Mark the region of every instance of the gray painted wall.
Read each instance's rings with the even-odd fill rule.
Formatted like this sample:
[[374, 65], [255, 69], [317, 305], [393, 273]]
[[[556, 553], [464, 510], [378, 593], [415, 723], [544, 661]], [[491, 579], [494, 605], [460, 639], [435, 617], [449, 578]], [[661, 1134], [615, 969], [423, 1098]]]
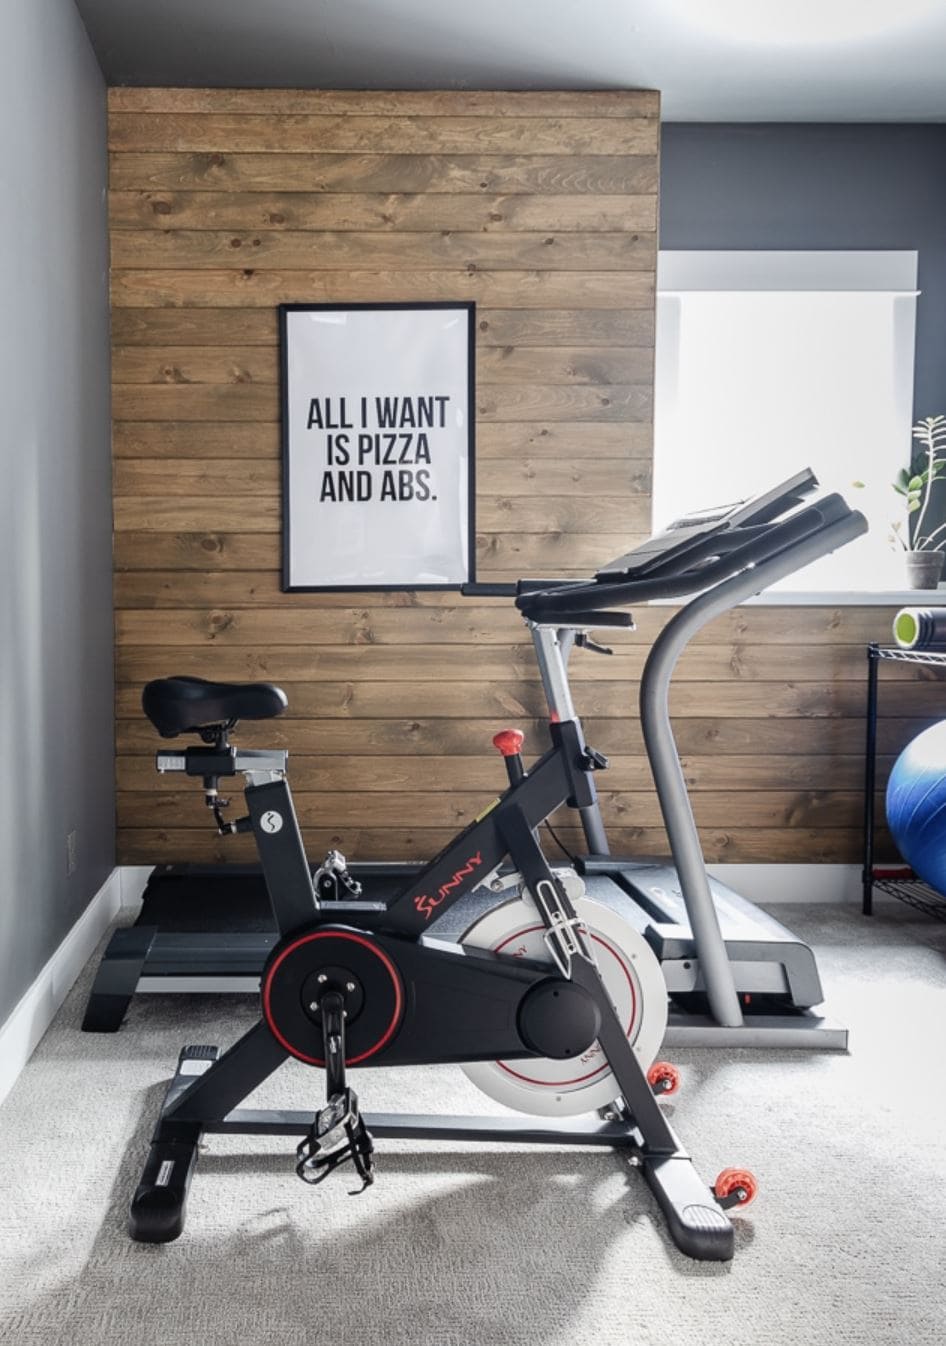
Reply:
[[[106, 87], [73, 0], [6, 0], [0, 59], [0, 603], [0, 1023], [111, 871], [114, 861], [110, 453], [106, 190]], [[76, 832], [76, 872], [67, 876], [67, 833]]]
[[946, 127], [909, 125], [822, 125], [670, 124], [663, 126], [660, 245], [667, 249], [913, 249], [919, 252], [915, 401], [916, 416], [946, 412]]

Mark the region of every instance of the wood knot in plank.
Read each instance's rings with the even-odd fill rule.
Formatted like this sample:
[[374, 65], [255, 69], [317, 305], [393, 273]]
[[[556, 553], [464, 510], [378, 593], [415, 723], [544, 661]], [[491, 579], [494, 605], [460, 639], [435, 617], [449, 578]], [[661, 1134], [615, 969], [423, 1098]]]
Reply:
[[209, 614], [207, 625], [209, 637], [213, 639], [231, 629], [235, 623], [235, 617], [232, 612], [214, 611]]

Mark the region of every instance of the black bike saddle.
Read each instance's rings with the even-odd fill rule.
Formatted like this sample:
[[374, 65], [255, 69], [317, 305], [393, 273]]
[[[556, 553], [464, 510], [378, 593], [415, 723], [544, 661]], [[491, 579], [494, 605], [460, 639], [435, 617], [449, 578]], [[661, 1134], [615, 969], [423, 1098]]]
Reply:
[[142, 704], [144, 712], [162, 737], [169, 737], [243, 719], [254, 720], [268, 719], [280, 715], [289, 703], [282, 689], [270, 683], [237, 684], [213, 682], [191, 676], [177, 676], [150, 681], [143, 689]]

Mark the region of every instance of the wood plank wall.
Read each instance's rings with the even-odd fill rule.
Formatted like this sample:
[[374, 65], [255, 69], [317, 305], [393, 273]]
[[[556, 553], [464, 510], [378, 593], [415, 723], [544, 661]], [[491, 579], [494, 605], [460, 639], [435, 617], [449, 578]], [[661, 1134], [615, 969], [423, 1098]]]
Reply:
[[[278, 680], [290, 694], [287, 719], [244, 728], [242, 742], [291, 748], [291, 775], [310, 854], [336, 844], [360, 858], [427, 856], [501, 788], [505, 774], [489, 743], [495, 729], [514, 722], [542, 749], [541, 695], [527, 633], [506, 605], [439, 594], [287, 595], [279, 591], [278, 406], [275, 305], [282, 301], [472, 299], [477, 302], [478, 565], [481, 578], [586, 573], [648, 532], [658, 165], [658, 96], [650, 93], [509, 94], [111, 89], [110, 105], [119, 861], [129, 863], [248, 857], [245, 839], [217, 842], [197, 791], [153, 773], [155, 735], [140, 713], [141, 684], [166, 673]], [[886, 609], [744, 609], [714, 623], [684, 660], [674, 701], [680, 743], [708, 856], [736, 861], [856, 859], [860, 802], [864, 643], [890, 630]], [[633, 708], [644, 655], [668, 610], [642, 609], [637, 633], [615, 638], [615, 656], [575, 658], [576, 695], [591, 741], [613, 757], [600, 783], [615, 848], [657, 851], [666, 847]], [[898, 682], [885, 696], [884, 761], [946, 698], [937, 684]]]

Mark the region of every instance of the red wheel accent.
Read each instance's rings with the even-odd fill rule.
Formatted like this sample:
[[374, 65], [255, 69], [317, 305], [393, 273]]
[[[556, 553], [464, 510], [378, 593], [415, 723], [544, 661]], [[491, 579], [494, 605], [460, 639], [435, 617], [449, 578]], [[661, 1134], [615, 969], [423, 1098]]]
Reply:
[[726, 1168], [719, 1174], [713, 1188], [714, 1195], [721, 1200], [730, 1197], [736, 1197], [734, 1204], [741, 1206], [751, 1204], [758, 1192], [758, 1181], [750, 1171], [742, 1168]]
[[492, 740], [493, 744], [504, 757], [516, 756], [520, 754], [524, 741], [525, 736], [521, 731], [511, 728], [507, 728], [494, 735]]
[[655, 1094], [673, 1094], [679, 1090], [681, 1082], [680, 1072], [674, 1064], [664, 1061], [657, 1061], [648, 1069], [647, 1080]]
[[276, 1039], [291, 1055], [307, 1064], [324, 1067], [324, 1059], [302, 1053], [287, 1040], [273, 1020], [271, 1001], [271, 992], [274, 976], [287, 957], [299, 948], [323, 939], [343, 939], [365, 947], [381, 961], [391, 980], [395, 994], [395, 1004], [391, 1018], [380, 1038], [368, 1049], [356, 1056], [347, 1058], [346, 1064], [350, 1066], [360, 1063], [377, 1053], [391, 1038], [400, 1023], [404, 1002], [400, 976], [394, 964], [387, 954], [364, 936], [350, 931], [328, 930], [313, 932], [300, 937], [283, 949], [268, 970], [261, 988], [261, 1000], [264, 1019]]

